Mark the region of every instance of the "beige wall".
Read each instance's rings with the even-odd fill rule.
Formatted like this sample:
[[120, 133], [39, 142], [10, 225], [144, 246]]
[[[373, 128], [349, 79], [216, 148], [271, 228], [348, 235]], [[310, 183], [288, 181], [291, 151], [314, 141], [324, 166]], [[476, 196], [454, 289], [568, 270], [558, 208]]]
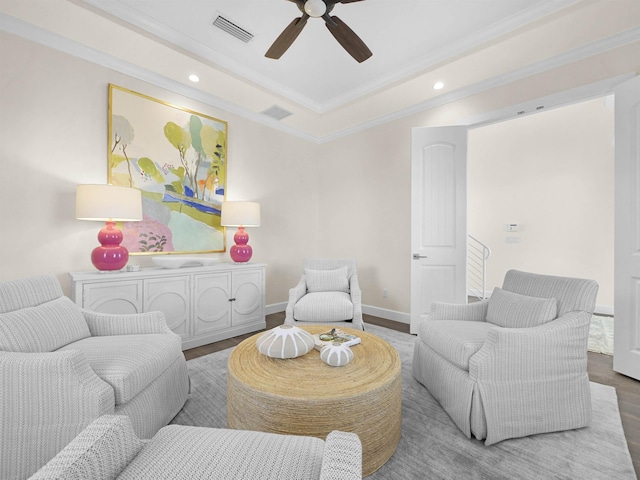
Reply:
[[[591, 278], [600, 284], [597, 302], [600, 306], [613, 307], [614, 180], [613, 109], [606, 106], [604, 97], [472, 130], [469, 135], [468, 220], [469, 232], [492, 248], [488, 269], [488, 291], [501, 284], [507, 270], [513, 268], [534, 272]], [[519, 224], [519, 232], [506, 232], [503, 226], [512, 223]]]
[[[0, 76], [0, 219], [2, 226], [0, 253], [0, 281], [41, 273], [55, 273], [69, 294], [69, 271], [93, 270], [89, 254], [96, 245], [100, 223], [74, 220], [75, 186], [84, 183], [107, 183], [107, 102], [108, 84], [113, 83], [229, 122], [228, 200], [256, 200], [262, 205], [262, 227], [250, 230], [255, 262], [267, 262], [267, 304], [285, 301], [287, 288], [297, 281], [302, 258], [310, 251], [315, 252], [318, 245], [316, 151], [313, 144], [131, 78], [110, 70], [32, 43], [14, 36], [0, 33], [0, 70], [6, 73]], [[149, 256], [134, 256], [129, 262], [150, 265]], [[232, 244], [233, 229], [229, 229], [227, 244]]]
[[[355, 256], [358, 262], [359, 280], [363, 294], [363, 303], [392, 311], [407, 312], [409, 303], [409, 263], [407, 259], [410, 247], [410, 153], [411, 131], [410, 126], [404, 122], [394, 122], [386, 125], [340, 139], [322, 146], [319, 163], [321, 167], [320, 182], [320, 202], [322, 242], [319, 253], [328, 256]], [[384, 288], [388, 289], [388, 298], [383, 298], [382, 293]]]
[[[74, 193], [77, 183], [106, 183], [107, 84], [113, 83], [229, 121], [229, 198], [260, 201], [263, 211], [262, 227], [250, 230], [255, 261], [267, 263], [267, 304], [286, 302], [288, 289], [298, 280], [302, 258], [309, 255], [354, 256], [358, 259], [364, 303], [379, 312], [405, 321], [409, 306], [410, 131], [412, 127], [445, 125], [562, 90], [640, 69], [640, 45], [634, 44], [531, 77], [444, 106], [428, 110], [320, 145], [271, 129], [219, 109], [184, 98], [116, 72], [7, 34], [0, 33], [0, 70], [11, 73], [0, 76], [0, 222], [0, 281], [46, 272], [57, 274], [68, 293], [69, 283], [67, 272], [93, 269], [88, 256], [95, 245], [99, 224], [74, 220]], [[149, 264], [149, 258], [135, 257], [132, 262]], [[381, 297], [383, 288], [388, 289], [388, 298]]]

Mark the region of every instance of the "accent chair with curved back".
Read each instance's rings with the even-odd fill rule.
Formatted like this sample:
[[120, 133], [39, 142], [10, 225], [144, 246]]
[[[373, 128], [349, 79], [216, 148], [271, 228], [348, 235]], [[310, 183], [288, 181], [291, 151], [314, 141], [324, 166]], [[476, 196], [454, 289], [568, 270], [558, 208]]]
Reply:
[[485, 444], [490, 445], [503, 440], [542, 433], [581, 428], [591, 423], [591, 403], [589, 379], [587, 372], [587, 348], [590, 322], [599, 285], [593, 280], [543, 275], [511, 270], [506, 273], [502, 289], [496, 288], [489, 300], [461, 305], [434, 303], [429, 318], [419, 325], [412, 365], [414, 377], [425, 386], [466, 436], [486, 439]]
[[308, 258], [303, 260], [303, 274], [297, 285], [289, 291], [289, 300], [286, 309], [285, 324], [324, 323], [333, 326], [345, 326], [357, 329], [364, 330], [364, 325], [362, 317], [361, 291], [359, 286], [355, 259], [339, 258]]

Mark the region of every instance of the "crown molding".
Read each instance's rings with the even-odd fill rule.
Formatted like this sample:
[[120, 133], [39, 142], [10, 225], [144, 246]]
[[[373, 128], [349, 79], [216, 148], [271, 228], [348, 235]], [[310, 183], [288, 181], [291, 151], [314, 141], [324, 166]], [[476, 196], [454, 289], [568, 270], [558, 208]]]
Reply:
[[457, 124], [472, 128], [476, 128], [514, 118], [518, 118], [542, 111], [560, 107], [587, 100], [604, 96], [612, 93], [619, 84], [636, 76], [636, 72], [630, 72], [609, 78], [603, 80], [532, 100], [480, 115], [461, 119]]
[[[640, 26], [630, 30], [616, 34], [569, 51], [520, 68], [499, 76], [488, 79], [451, 92], [446, 93], [402, 110], [362, 123], [332, 134], [324, 136], [319, 139], [321, 143], [329, 142], [340, 138], [418, 113], [450, 103], [520, 80], [555, 69], [574, 62], [623, 46], [640, 41]], [[604, 95], [611, 92], [613, 87], [606, 83], [595, 82], [597, 86], [603, 87], [599, 94]], [[591, 96], [597, 96], [593, 92]]]
[[390, 86], [432, 68], [436, 65], [443, 63], [483, 44], [531, 23], [547, 15], [554, 13], [578, 2], [580, 0], [548, 0], [547, 2], [535, 4], [526, 10], [512, 16], [508, 19], [497, 23], [482, 30], [443, 47], [437, 51], [404, 68], [391, 72], [383, 77], [375, 79], [357, 89], [352, 90], [323, 105], [321, 113], [325, 113]]
[[178, 31], [168, 28], [141, 12], [133, 10], [116, 1], [92, 0], [75, 0], [76, 4], [87, 4], [98, 10], [134, 26], [143, 32], [154, 36], [195, 56], [201, 61], [216, 68], [221, 68], [267, 90], [308, 109], [314, 113], [323, 114], [328, 113], [349, 103], [383, 89], [404, 79], [422, 72], [480, 45], [531, 23], [543, 17], [561, 10], [580, 1], [578, 0], [548, 0], [540, 2], [504, 20], [442, 47], [435, 52], [404, 68], [389, 72], [338, 96], [327, 102], [318, 102], [261, 74], [255, 70], [213, 50]]
[[206, 46], [175, 30], [167, 28], [146, 15], [139, 12], [132, 14], [131, 9], [115, 1], [106, 2], [98, 0], [74, 0], [77, 5], [87, 4], [100, 11], [112, 16], [114, 19], [126, 22], [135, 27], [145, 36], [151, 35], [160, 39], [170, 45], [177, 48], [200, 61], [214, 68], [222, 69], [270, 92], [275, 93], [316, 113], [322, 113], [324, 107], [319, 103], [305, 96], [274, 81], [251, 68], [243, 65], [229, 57], [218, 53]]
[[288, 126], [266, 116], [252, 111], [214, 95], [207, 93], [150, 71], [146, 69], [84, 45], [5, 14], [0, 13], [0, 30], [16, 35], [39, 44], [129, 76], [201, 102], [208, 105], [227, 111], [247, 119], [315, 143], [319, 141], [317, 137], [292, 127]]
[[[640, 41], [640, 26], [591, 43], [493, 78], [447, 93], [398, 111], [353, 126], [327, 135], [316, 135], [277, 121], [211, 94], [206, 93], [143, 68], [81, 44], [8, 15], [0, 13], [0, 30], [13, 34], [45, 46], [121, 73], [234, 114], [252, 121], [317, 144], [325, 143], [449, 103], [538, 74], [617, 48]], [[611, 92], [611, 84], [603, 84], [599, 87], [610, 88], [599, 93], [603, 95]]]

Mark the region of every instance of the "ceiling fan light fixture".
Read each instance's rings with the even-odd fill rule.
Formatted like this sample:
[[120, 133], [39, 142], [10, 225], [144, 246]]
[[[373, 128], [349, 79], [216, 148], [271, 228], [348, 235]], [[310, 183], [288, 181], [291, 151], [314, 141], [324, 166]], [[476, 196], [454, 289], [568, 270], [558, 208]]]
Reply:
[[297, 38], [311, 17], [321, 17], [330, 33], [346, 51], [350, 55], [359, 63], [365, 61], [373, 54], [359, 36], [337, 16], [328, 15], [337, 3], [349, 3], [361, 1], [360, 0], [288, 0], [295, 3], [298, 9], [302, 12], [302, 16], [294, 18], [280, 34], [265, 54], [266, 58], [277, 59], [282, 56]]
[[327, 8], [325, 2], [322, 0], [306, 0], [304, 7], [305, 12], [311, 17], [317, 18], [318, 17], [322, 17], [326, 12]]

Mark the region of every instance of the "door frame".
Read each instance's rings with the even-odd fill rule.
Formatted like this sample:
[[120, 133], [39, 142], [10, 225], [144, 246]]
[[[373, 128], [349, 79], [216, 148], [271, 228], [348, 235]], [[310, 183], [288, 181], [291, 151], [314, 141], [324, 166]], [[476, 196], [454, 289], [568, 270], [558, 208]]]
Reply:
[[[524, 116], [538, 113], [601, 97], [605, 97], [614, 93], [616, 86], [636, 76], [636, 72], [629, 72], [589, 84], [517, 104], [498, 110], [475, 116], [463, 118], [458, 121], [457, 125], [465, 126], [470, 130], [492, 124], [515, 119]], [[408, 316], [409, 323], [411, 323], [411, 310]], [[409, 255], [409, 262], [413, 261]], [[409, 271], [412, 268], [410, 264]]]
[[640, 269], [640, 174], [640, 142], [637, 131], [640, 126], [640, 76], [621, 84], [616, 90], [615, 107], [615, 206], [614, 249], [615, 264], [614, 283], [614, 305], [617, 315], [614, 325], [614, 347], [613, 370], [635, 379], [640, 379]]

